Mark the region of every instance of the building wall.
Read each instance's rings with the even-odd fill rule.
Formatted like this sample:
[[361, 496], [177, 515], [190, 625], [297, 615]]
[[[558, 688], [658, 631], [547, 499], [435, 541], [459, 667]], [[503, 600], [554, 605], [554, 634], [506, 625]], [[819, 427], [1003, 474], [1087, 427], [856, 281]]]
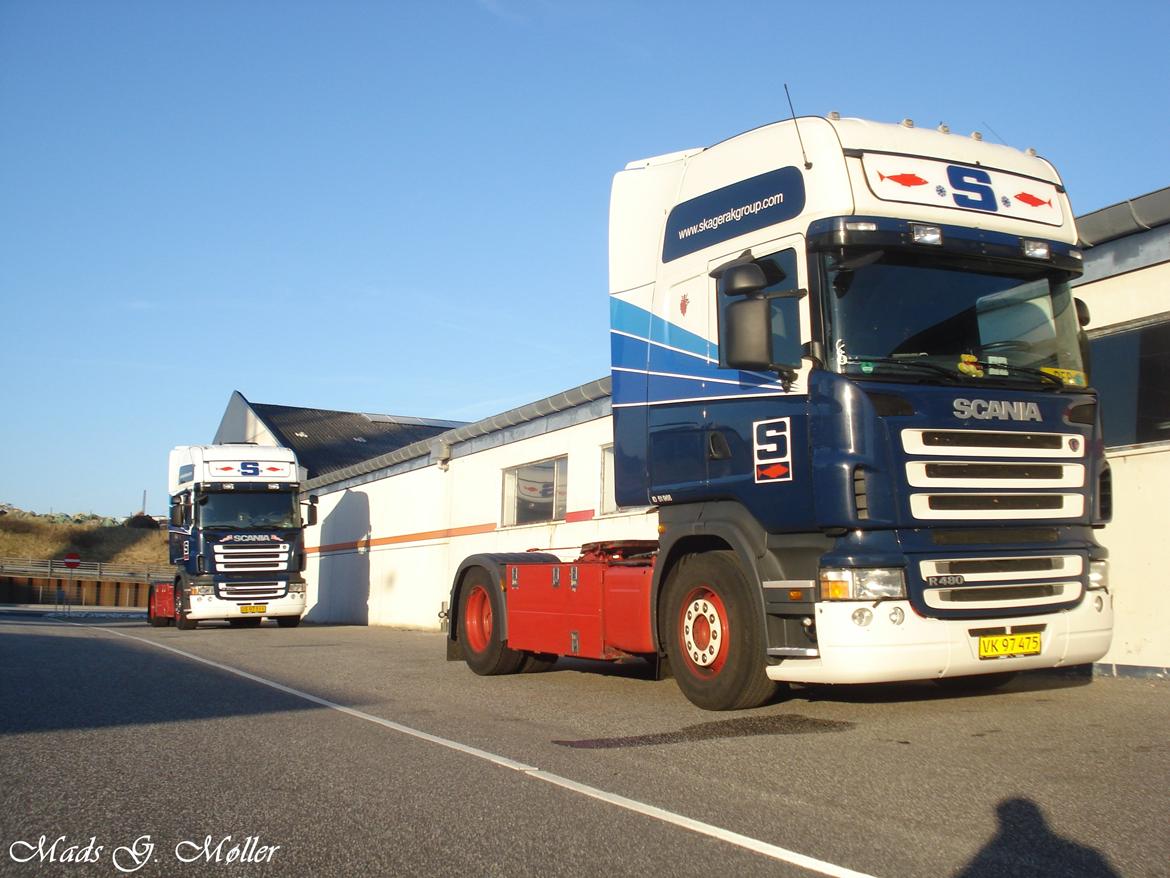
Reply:
[[[482, 552], [551, 551], [567, 560], [577, 556], [581, 544], [608, 539], [656, 539], [657, 516], [650, 510], [629, 510], [603, 516], [602, 491], [603, 449], [613, 441], [609, 415], [452, 459], [445, 471], [436, 463], [332, 493], [319, 492], [319, 522], [306, 536], [311, 552], [307, 574], [309, 583], [307, 619], [316, 622], [378, 624], [428, 629], [440, 628], [439, 609], [446, 600], [458, 564], [469, 555]], [[564, 454], [568, 457], [566, 521], [508, 527], [503, 526], [502, 473], [508, 468]]]
[[[1115, 599], [1115, 626], [1113, 646], [1101, 663], [1108, 670], [1148, 669], [1167, 676], [1170, 672], [1170, 587], [1161, 568], [1159, 547], [1166, 541], [1164, 499], [1170, 496], [1170, 441], [1127, 447], [1106, 448], [1113, 475], [1113, 520], [1097, 537], [1110, 551], [1110, 577]], [[1099, 257], [1090, 249], [1087, 264], [1104, 259], [1115, 274], [1078, 286], [1075, 293], [1088, 304], [1093, 318], [1088, 329], [1095, 339], [1136, 323], [1153, 320], [1170, 321], [1170, 262], [1143, 264], [1131, 240], [1105, 244]], [[1170, 238], [1170, 228], [1145, 233], [1145, 251], [1159, 257], [1164, 246], [1150, 247]], [[1110, 406], [1107, 392], [1100, 401], [1103, 407]]]

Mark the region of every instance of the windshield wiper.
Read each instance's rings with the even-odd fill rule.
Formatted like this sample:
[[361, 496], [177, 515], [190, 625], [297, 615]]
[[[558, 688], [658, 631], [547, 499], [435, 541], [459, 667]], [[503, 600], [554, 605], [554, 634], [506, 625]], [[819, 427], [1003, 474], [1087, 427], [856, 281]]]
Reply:
[[929, 361], [916, 359], [908, 359], [892, 357], [868, 357], [850, 356], [844, 359], [844, 363], [848, 365], [873, 364], [891, 365], [915, 368], [928, 371], [946, 378], [953, 382], [958, 383], [961, 379], [961, 375], [954, 371]]
[[993, 363], [983, 360], [977, 360], [970, 363], [985, 369], [988, 377], [1011, 377], [992, 374], [992, 370], [1002, 370], [1041, 379], [1050, 383], [1062, 390], [1066, 387], [1065, 382], [1059, 378], [1038, 368], [1007, 363]]

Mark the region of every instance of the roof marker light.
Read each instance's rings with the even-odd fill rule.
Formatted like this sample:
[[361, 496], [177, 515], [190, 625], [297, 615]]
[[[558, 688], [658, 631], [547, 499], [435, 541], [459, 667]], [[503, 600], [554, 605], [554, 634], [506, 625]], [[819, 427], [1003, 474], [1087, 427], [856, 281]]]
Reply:
[[942, 235], [941, 230], [938, 226], [924, 225], [911, 223], [910, 228], [913, 242], [917, 244], [934, 245], [942, 245]]
[[972, 139], [979, 141], [983, 141], [983, 136], [981, 132], [977, 131], [973, 131], [971, 134]]
[[949, 134], [950, 130], [949, 126], [945, 123], [940, 123], [937, 129], [940, 133]]
[[828, 119], [835, 121], [839, 121], [841, 117], [839, 112], [834, 110], [835, 111], [830, 111], [828, 115]]
[[1022, 241], [1023, 252], [1026, 257], [1037, 259], [1049, 259], [1051, 255], [1049, 243], [1045, 241], [1028, 240], [1026, 239]]
[[904, 127], [909, 128], [913, 128], [914, 124], [913, 120], [909, 118], [904, 118], [900, 124]]

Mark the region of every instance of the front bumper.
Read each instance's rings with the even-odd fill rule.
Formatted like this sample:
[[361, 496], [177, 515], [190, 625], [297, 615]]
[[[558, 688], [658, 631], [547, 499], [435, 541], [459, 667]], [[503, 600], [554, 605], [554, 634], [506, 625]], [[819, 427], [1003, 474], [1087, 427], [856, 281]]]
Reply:
[[[303, 593], [290, 593], [283, 597], [272, 599], [259, 599], [248, 601], [223, 600], [214, 596], [194, 595], [189, 596], [189, 608], [186, 614], [188, 619], [199, 621], [270, 618], [290, 616], [301, 616], [305, 609], [305, 598]], [[246, 612], [241, 609], [247, 606], [264, 606], [264, 612]]]
[[[875, 683], [964, 676], [1033, 669], [1066, 667], [1093, 662], [1105, 655], [1111, 643], [1113, 623], [1112, 595], [1107, 590], [1088, 591], [1077, 607], [1044, 615], [972, 620], [944, 620], [919, 616], [907, 600], [873, 602], [820, 602], [815, 609], [819, 657], [788, 658], [767, 667], [767, 676], [774, 681], [810, 683]], [[1013, 629], [1043, 625], [1040, 655], [982, 660], [978, 657], [978, 632], [993, 629]], [[872, 621], [866, 626], [857, 625], [851, 617], [860, 607], [872, 610]], [[895, 624], [896, 610], [901, 610], [902, 624]]]

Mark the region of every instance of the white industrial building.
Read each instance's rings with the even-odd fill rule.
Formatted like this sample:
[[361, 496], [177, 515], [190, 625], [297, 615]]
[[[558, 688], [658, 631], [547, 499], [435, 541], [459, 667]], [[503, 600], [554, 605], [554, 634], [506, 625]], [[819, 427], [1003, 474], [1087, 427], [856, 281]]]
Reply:
[[[458, 564], [470, 554], [538, 549], [573, 558], [583, 543], [609, 539], [655, 539], [657, 519], [654, 508], [620, 509], [614, 505], [609, 378], [470, 424], [253, 405], [235, 393], [215, 441], [273, 441], [299, 448], [329, 432], [332, 444], [313, 446], [328, 466], [311, 467], [305, 491], [319, 496], [319, 524], [308, 532], [308, 621], [436, 629]], [[1091, 307], [1095, 383], [1102, 391], [1108, 455], [1113, 473], [1114, 520], [1101, 539], [1110, 550], [1117, 615], [1113, 648], [1097, 667], [1099, 673], [1170, 675], [1170, 592], [1154, 568], [1161, 527], [1160, 499], [1170, 496], [1170, 188], [1080, 218], [1087, 270], [1076, 291]], [[370, 437], [347, 436], [345, 430], [379, 423], [392, 434], [382, 453], [369, 454]], [[277, 409], [284, 410], [285, 429], [269, 429]], [[358, 461], [341, 465], [338, 448]]]
[[1112, 649], [1098, 665], [1098, 672], [1151, 674], [1170, 678], [1170, 589], [1164, 581], [1157, 551], [1165, 538], [1166, 513], [1162, 503], [1170, 497], [1170, 191], [1170, 187], [1077, 219], [1082, 240], [1091, 245], [1085, 249], [1085, 273], [1074, 291], [1091, 310], [1092, 381], [1100, 392], [1107, 455], [1112, 471], [1113, 519], [1098, 539], [1109, 548], [1116, 614]]

